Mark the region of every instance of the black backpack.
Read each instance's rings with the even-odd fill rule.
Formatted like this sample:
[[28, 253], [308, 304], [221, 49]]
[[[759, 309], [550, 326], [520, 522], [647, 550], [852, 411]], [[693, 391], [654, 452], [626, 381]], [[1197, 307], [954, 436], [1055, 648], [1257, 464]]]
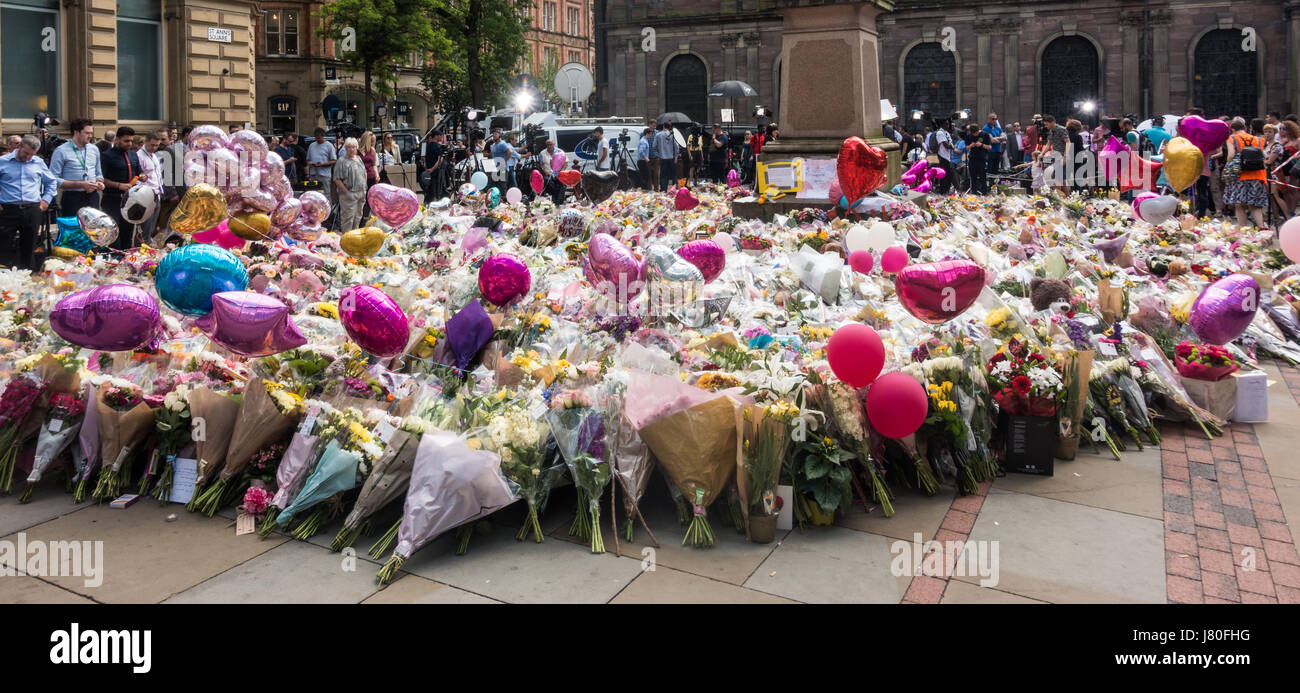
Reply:
[[[1253, 146], [1246, 146], [1241, 149], [1240, 155], [1241, 171], [1258, 171], [1265, 169], [1265, 158], [1263, 150], [1259, 147]], [[1256, 140], [1260, 138], [1253, 138], [1251, 141]]]

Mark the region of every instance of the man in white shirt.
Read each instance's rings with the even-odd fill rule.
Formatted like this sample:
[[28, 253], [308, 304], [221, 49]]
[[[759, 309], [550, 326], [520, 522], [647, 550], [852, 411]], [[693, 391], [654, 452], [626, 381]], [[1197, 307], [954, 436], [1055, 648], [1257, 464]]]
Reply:
[[[144, 184], [153, 190], [156, 202], [162, 199], [163, 188], [162, 183], [162, 170], [157, 154], [166, 130], [157, 130], [146, 134], [142, 145], [137, 153], [145, 179]], [[156, 203], [151, 217], [140, 224], [140, 236], [145, 239], [152, 239], [158, 219], [159, 208]]]
[[947, 194], [951, 188], [954, 171], [952, 164], [952, 160], [955, 155], [955, 149], [952, 141], [952, 137], [947, 128], [947, 123], [943, 121], [936, 121], [935, 131], [933, 135], [933, 141], [934, 153], [940, 157], [940, 166], [945, 172], [945, 176], [939, 181], [937, 193], [943, 195]]
[[596, 145], [596, 161], [595, 168], [599, 171], [609, 170], [611, 165], [609, 144], [603, 135], [603, 128], [599, 126], [595, 128], [593, 135], [597, 138]]
[[309, 145], [307, 154], [308, 170], [308, 180], [316, 181], [321, 184], [321, 191], [330, 198], [333, 203], [335, 197], [333, 187], [331, 183], [333, 167], [337, 159], [336, 149], [324, 139], [325, 132], [323, 128], [316, 128], [314, 132], [315, 141]]
[[557, 155], [565, 156], [564, 151], [557, 147], [553, 139], [547, 139], [544, 150], [540, 154], [538, 158], [539, 165], [545, 179], [545, 190], [549, 192], [553, 201], [558, 205], [563, 203], [565, 195], [565, 188], [555, 176], [559, 171], [553, 169], [552, 162]]

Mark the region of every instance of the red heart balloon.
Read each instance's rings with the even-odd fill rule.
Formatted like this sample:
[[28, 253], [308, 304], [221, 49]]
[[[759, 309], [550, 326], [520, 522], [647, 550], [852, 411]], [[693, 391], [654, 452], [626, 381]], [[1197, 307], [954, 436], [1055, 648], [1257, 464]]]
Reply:
[[578, 171], [573, 169], [569, 169], [558, 172], [556, 176], [561, 183], [568, 187], [572, 188], [580, 182], [581, 178], [581, 173]]
[[837, 161], [837, 177], [843, 194], [848, 200], [851, 206], [882, 185], [886, 178], [887, 156], [884, 151], [867, 143], [856, 135], [845, 140], [840, 149]]
[[905, 267], [896, 275], [895, 286], [900, 303], [915, 317], [930, 324], [938, 324], [953, 319], [968, 309], [977, 299], [985, 284], [985, 271], [980, 265], [968, 260], [950, 260], [938, 262], [918, 264]]
[[1123, 192], [1136, 189], [1149, 190], [1154, 190], [1156, 182], [1159, 179], [1162, 163], [1143, 158], [1136, 153], [1130, 153], [1128, 168], [1120, 172], [1120, 187]]

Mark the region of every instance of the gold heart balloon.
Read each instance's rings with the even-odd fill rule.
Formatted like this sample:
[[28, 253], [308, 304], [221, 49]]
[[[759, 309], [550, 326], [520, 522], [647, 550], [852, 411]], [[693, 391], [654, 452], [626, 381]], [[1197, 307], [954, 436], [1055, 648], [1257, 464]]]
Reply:
[[229, 231], [240, 238], [251, 241], [265, 241], [270, 238], [271, 222], [269, 215], [258, 212], [245, 212], [233, 215], [229, 220], [228, 225]]
[[84, 257], [84, 253], [78, 251], [71, 248], [60, 246], [54, 246], [51, 251], [51, 254], [55, 257], [61, 259], [71, 259], [80, 257]]
[[355, 258], [369, 258], [378, 252], [383, 245], [386, 236], [382, 230], [374, 227], [364, 227], [345, 232], [340, 239], [340, 248], [349, 255]]
[[219, 224], [228, 214], [226, 199], [219, 189], [209, 184], [201, 183], [190, 187], [174, 210], [170, 219], [171, 230], [186, 236], [207, 230]]
[[1199, 148], [1183, 137], [1176, 137], [1169, 140], [1165, 147], [1162, 171], [1170, 186], [1177, 192], [1182, 192], [1195, 183], [1203, 171], [1204, 165], [1204, 155]]

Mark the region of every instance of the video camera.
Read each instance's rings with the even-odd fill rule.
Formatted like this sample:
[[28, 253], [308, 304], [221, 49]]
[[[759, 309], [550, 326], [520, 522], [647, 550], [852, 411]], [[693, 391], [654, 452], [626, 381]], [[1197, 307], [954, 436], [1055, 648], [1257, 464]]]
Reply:
[[629, 143], [630, 137], [628, 134], [628, 128], [623, 128], [620, 135], [617, 138], [619, 142], [625, 145]]
[[547, 139], [549, 139], [547, 132], [539, 125], [533, 124], [527, 124], [523, 126], [523, 146], [530, 152], [534, 153], [539, 152], [545, 149]]

